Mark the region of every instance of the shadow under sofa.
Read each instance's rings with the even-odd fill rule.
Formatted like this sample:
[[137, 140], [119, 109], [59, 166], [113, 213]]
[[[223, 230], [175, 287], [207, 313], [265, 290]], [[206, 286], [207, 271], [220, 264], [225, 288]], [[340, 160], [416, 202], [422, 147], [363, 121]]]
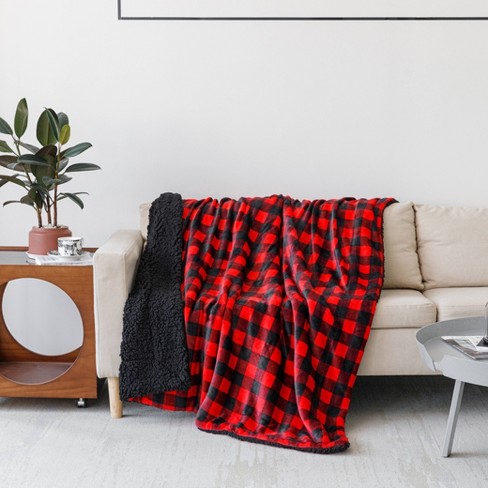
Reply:
[[[488, 209], [422, 205], [407, 202], [391, 204], [384, 212], [385, 280], [358, 375], [413, 375], [434, 374], [424, 364], [417, 349], [415, 334], [420, 328], [433, 322], [466, 316], [483, 315], [488, 297]], [[131, 288], [147, 234], [148, 219], [150, 204], [141, 204], [140, 209], [140, 230], [118, 230], [94, 254], [94, 278], [97, 375], [108, 380], [111, 416], [115, 418], [122, 417], [122, 403], [119, 396], [119, 374], [124, 305]]]

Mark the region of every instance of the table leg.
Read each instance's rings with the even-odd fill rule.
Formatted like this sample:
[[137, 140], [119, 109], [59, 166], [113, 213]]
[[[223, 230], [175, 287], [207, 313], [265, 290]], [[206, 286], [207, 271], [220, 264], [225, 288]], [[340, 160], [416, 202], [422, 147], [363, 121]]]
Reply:
[[465, 382], [456, 379], [455, 383], [450, 408], [447, 426], [442, 453], [442, 457], [449, 457], [452, 450], [452, 446], [456, 428], [457, 421], [464, 389]]

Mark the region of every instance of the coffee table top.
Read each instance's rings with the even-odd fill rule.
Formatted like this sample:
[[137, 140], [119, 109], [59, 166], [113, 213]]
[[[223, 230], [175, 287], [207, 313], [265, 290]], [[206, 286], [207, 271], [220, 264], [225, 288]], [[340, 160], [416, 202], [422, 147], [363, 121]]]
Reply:
[[420, 353], [426, 365], [433, 371], [440, 371], [444, 376], [465, 382], [482, 386], [488, 386], [488, 359], [473, 359], [459, 351], [442, 340], [441, 336], [484, 336], [486, 329], [486, 322], [484, 317], [464, 317], [435, 323], [424, 327], [417, 332], [416, 338]]

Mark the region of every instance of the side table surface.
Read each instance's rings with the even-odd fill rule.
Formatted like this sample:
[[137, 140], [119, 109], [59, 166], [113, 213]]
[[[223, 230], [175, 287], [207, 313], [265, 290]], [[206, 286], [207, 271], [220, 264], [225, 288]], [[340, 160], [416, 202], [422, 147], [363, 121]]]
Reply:
[[481, 336], [485, 334], [486, 324], [484, 317], [467, 317], [438, 322], [424, 327], [416, 333], [416, 337], [419, 349], [423, 359], [430, 369], [442, 372], [444, 376], [481, 386], [488, 386], [488, 360], [475, 360], [469, 357], [442, 340], [442, 336]]
[[478, 359], [473, 359], [442, 340], [442, 336], [484, 336], [486, 329], [485, 317], [464, 317], [435, 323], [424, 327], [417, 332], [416, 338], [420, 353], [425, 363], [434, 371], [440, 371], [445, 376], [455, 380], [445, 436], [441, 453], [443, 457], [450, 457], [465, 384], [466, 383], [482, 386], [488, 386], [488, 360]]

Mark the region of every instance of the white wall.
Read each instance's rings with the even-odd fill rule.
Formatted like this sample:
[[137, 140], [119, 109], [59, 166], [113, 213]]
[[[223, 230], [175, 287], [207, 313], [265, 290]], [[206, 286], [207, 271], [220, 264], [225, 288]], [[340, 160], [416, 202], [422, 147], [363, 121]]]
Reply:
[[[467, 205], [488, 206], [488, 22], [211, 22], [117, 21], [116, 0], [49, 1], [0, 0], [0, 116], [12, 121], [17, 101], [25, 96], [36, 117], [45, 105], [67, 112], [71, 117], [73, 142], [90, 141], [94, 147], [77, 160], [99, 163], [104, 171], [77, 175], [69, 189], [90, 191], [83, 212], [69, 202], [61, 207], [61, 221], [86, 238], [86, 245], [99, 246], [117, 228], [138, 226], [137, 204], [155, 199], [162, 191], [178, 191], [185, 197], [261, 195], [279, 192], [302, 198], [393, 196], [400, 200]], [[28, 228], [35, 224], [34, 212], [25, 206], [0, 208], [0, 245], [25, 245]], [[0, 201], [19, 196], [15, 188], [0, 188]]]

